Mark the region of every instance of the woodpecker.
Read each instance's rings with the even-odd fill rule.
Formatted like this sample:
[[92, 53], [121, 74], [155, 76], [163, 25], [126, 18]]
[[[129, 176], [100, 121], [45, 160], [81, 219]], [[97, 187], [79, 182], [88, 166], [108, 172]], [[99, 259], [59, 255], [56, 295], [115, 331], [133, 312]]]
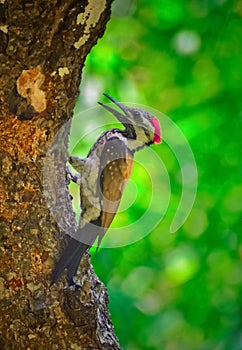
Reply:
[[99, 104], [114, 115], [124, 126], [123, 130], [116, 128], [110, 129], [102, 134], [91, 148], [86, 158], [82, 158], [70, 156], [69, 161], [72, 166], [79, 174], [80, 193], [81, 205], [81, 212], [78, 230], [70, 240], [55, 267], [52, 274], [51, 283], [56, 283], [59, 278], [65, 269], [67, 269], [67, 281], [69, 285], [75, 285], [74, 279], [81, 259], [86, 250], [91, 247], [96, 239], [98, 239], [98, 248], [104, 235], [111, 224], [117, 211], [125, 186], [131, 174], [133, 165], [134, 153], [146, 146], [153, 144], [157, 144], [161, 142], [161, 134], [159, 120], [146, 111], [140, 109], [127, 107], [108, 95], [103, 94], [110, 100], [123, 112], [119, 111], [99, 102]]

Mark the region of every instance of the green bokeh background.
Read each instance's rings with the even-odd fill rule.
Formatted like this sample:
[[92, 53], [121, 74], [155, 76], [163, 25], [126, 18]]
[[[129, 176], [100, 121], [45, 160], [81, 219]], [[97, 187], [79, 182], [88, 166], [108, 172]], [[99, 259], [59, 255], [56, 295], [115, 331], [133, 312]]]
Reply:
[[[93, 49], [87, 59], [80, 96], [76, 108], [76, 114], [85, 109], [96, 105], [97, 100], [107, 101], [101, 94], [105, 92], [121, 101], [138, 103], [150, 106], [166, 114], [181, 129], [193, 150], [198, 170], [198, 188], [196, 200], [186, 223], [174, 235], [168, 231], [181, 194], [181, 176], [178, 162], [165, 142], [161, 145], [151, 147], [162, 160], [169, 174], [171, 185], [171, 197], [168, 209], [162, 221], [149, 235], [132, 245], [114, 249], [102, 249], [97, 253], [93, 253], [92, 260], [96, 272], [108, 289], [110, 297], [110, 310], [116, 333], [123, 348], [129, 350], [152, 349], [175, 350], [179, 349], [194, 350], [242, 350], [242, 241], [241, 228], [242, 188], [241, 180], [242, 172], [241, 160], [242, 100], [241, 70], [242, 66], [242, 2], [225, 0], [170, 0], [132, 1], [116, 0], [113, 4], [113, 13], [104, 36]], [[135, 168], [132, 177], [136, 187], [132, 184], [126, 190], [124, 200], [128, 202], [130, 193], [137, 193], [137, 199], [128, 210], [118, 216], [113, 224], [121, 226], [127, 221], [133, 223], [145, 209], [147, 197], [144, 193], [149, 193], [150, 181], [145, 171]], [[96, 138], [92, 135], [79, 145], [81, 156], [85, 154]], [[94, 113], [91, 119], [83, 117], [83, 124], [98, 125], [100, 116]], [[158, 178], [151, 184], [156, 188]], [[100, 111], [105, 119], [107, 112]]]

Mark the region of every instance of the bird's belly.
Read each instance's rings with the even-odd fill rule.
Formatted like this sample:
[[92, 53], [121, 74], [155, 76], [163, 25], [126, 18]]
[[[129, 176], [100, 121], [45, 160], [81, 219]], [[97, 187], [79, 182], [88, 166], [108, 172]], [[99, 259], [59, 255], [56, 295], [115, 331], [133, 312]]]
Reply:
[[99, 167], [95, 162], [89, 161], [85, 165], [82, 175], [80, 187], [81, 207], [82, 211], [80, 221], [80, 227], [84, 226], [89, 222], [95, 220], [99, 217], [101, 212], [100, 197], [100, 186], [98, 177], [99, 173]]

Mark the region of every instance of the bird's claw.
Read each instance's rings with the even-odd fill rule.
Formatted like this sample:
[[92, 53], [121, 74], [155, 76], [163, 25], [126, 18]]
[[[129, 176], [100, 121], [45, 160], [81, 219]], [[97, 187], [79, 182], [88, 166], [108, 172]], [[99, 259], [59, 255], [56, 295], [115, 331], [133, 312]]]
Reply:
[[71, 169], [70, 170], [69, 166], [66, 166], [66, 171], [67, 173], [68, 185], [70, 182], [71, 181], [79, 185], [80, 185], [80, 183], [81, 177], [79, 173], [73, 173]]

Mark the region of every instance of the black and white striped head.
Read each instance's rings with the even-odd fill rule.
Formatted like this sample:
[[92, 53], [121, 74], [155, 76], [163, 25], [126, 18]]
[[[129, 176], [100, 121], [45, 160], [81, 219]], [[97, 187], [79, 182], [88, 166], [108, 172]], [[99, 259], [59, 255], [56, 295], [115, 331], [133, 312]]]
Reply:
[[99, 104], [109, 111], [124, 125], [127, 138], [128, 138], [137, 142], [137, 148], [143, 147], [145, 145], [156, 144], [161, 143], [161, 131], [159, 122], [157, 118], [156, 118], [148, 112], [144, 110], [125, 106], [108, 95], [104, 94], [104, 95], [118, 106], [123, 112], [122, 113], [106, 105], [99, 102]]

